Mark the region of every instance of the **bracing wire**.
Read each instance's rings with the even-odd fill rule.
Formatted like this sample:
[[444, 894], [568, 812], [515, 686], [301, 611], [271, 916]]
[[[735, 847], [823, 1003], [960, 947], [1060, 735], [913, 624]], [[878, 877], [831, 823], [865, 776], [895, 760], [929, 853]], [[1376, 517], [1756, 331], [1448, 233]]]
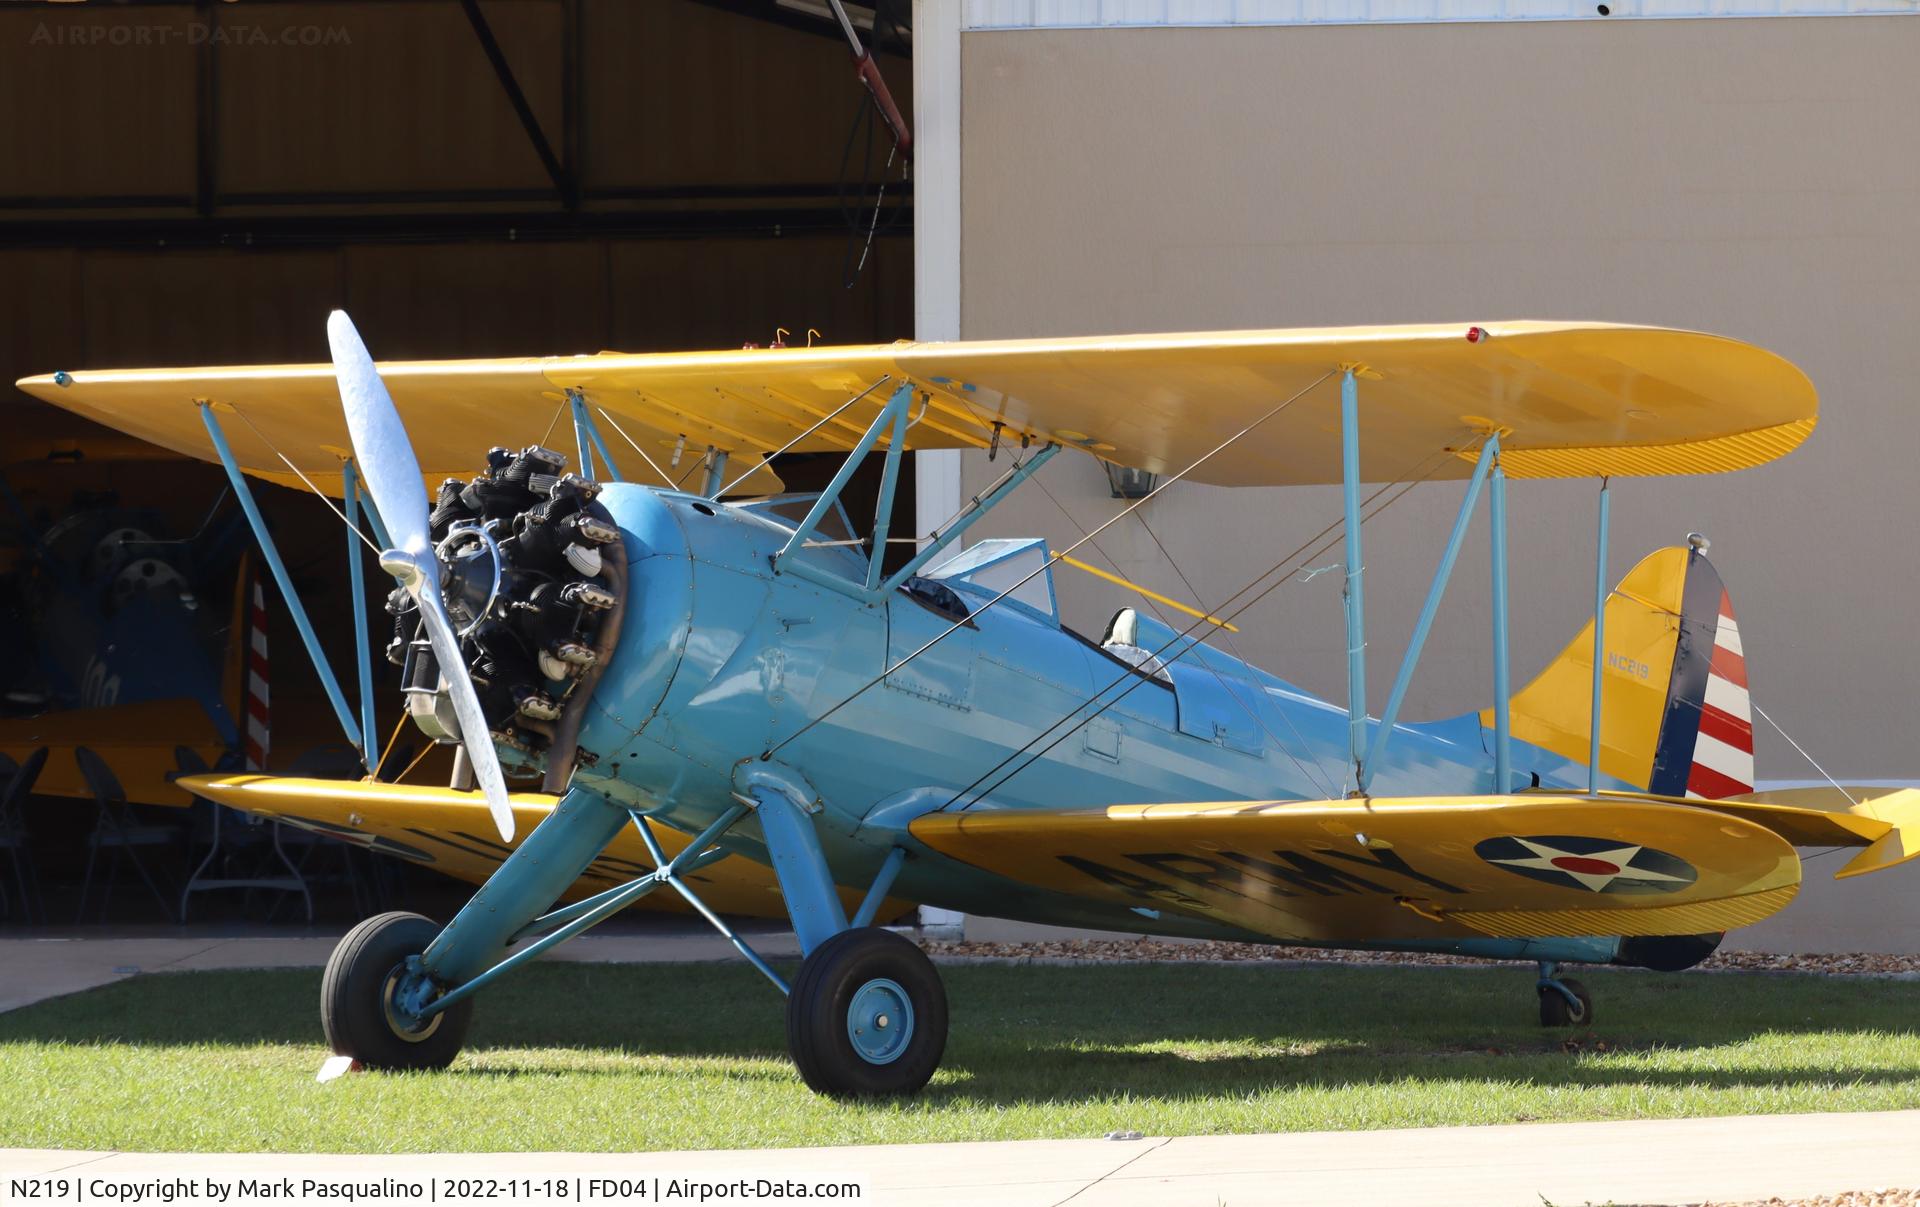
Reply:
[[[1043, 757], [1057, 745], [1125, 698], [1147, 680], [1144, 676], [1130, 674], [1114, 680], [1091, 698], [1096, 699], [1128, 678], [1132, 680], [1125, 689], [1079, 721], [1022, 764], [998, 779], [984, 792], [978, 793], [968, 807], [1003, 785], [1020, 772]], [[1239, 616], [1286, 583], [1296, 581], [1295, 576], [1314, 558], [1329, 550], [1338, 538], [1316, 548], [1291, 570], [1238, 608], [1227, 613], [1228, 620]], [[943, 810], [971, 791], [990, 775], [1026, 751], [1055, 728], [1072, 720], [1081, 710], [1077, 708], [1061, 718], [1012, 755], [1006, 758], [942, 806]], [[1249, 591], [1316, 540], [1326, 536], [1342, 526], [1341, 522], [1335, 522], [1249, 582], [1225, 602], [1230, 603]], [[1395, 503], [1432, 472], [1431, 467], [1419, 478], [1401, 485], [1396, 493], [1377, 509], [1363, 516], [1363, 521], [1379, 514]], [[1201, 622], [1196, 622], [1150, 654], [1157, 659], [1190, 636]], [[1394, 489], [1394, 483], [1379, 488], [1365, 502], [1370, 504], [1388, 491]], [[1165, 662], [1176, 661], [1186, 653], [1184, 649]], [[1434, 466], [1443, 462], [1435, 459]]]
[[[1033, 579], [1122, 519], [1129, 515], [1230, 446], [1289, 407], [1335, 374], [1330, 369], [1209, 450], [1177, 473], [1158, 484], [1152, 491], [1104, 522], [1065, 550], [1053, 553], [1040, 565], [972, 611], [974, 617], [995, 606]], [[899, 661], [866, 682], [824, 712], [811, 719], [787, 737], [769, 747], [761, 756], [760, 761], [767, 761], [780, 750], [955, 632], [971, 623], [971, 617], [952, 624]]]
[[[347, 529], [378, 558], [382, 551], [358, 526], [350, 522], [342, 510], [303, 472], [289, 459], [243, 411], [235, 407], [233, 411], [277, 458], [285, 464], [328, 508]], [[377, 781], [379, 773], [399, 736], [407, 717], [403, 713], [379, 758], [369, 770], [369, 776]], [[403, 778], [407, 771], [412, 771], [413, 763], [396, 780]]]
[[333, 513], [347, 529], [357, 537], [378, 557], [383, 551], [355, 525], [349, 522], [343, 511], [302, 471], [272, 443], [244, 412], [234, 408], [233, 413], [239, 416], [242, 420], [279, 460], [283, 462]]
[[769, 465], [777, 457], [789, 451], [799, 443], [892, 380], [892, 375], [885, 375], [838, 407], [774, 452], [763, 454], [760, 461], [716, 492], [716, 497], [726, 494], [763, 468]]
[[1859, 802], [1831, 775], [1789, 734], [1749, 696], [1749, 707], [1771, 726], [1824, 778], [1849, 801], [1850, 805], [1858, 806]]
[[378, 759], [372, 772], [374, 779], [378, 778], [380, 768], [384, 767], [394, 748], [406, 723], [409, 718], [409, 714], [403, 711], [396, 724]]
[[435, 747], [435, 743], [430, 742], [425, 744], [404, 769], [391, 781], [397, 784], [403, 782], [406, 778], [424, 759]]
[[[940, 807], [942, 812], [970, 794], [974, 797], [966, 807], [983, 799], [1050, 752], [1053, 748], [1132, 693], [1149, 679], [1131, 670], [1107, 684], [1089, 700], [1098, 699], [1124, 682], [1128, 686], [1075, 723], [1085, 704], [1072, 710], [962, 789]], [[1287, 582], [1340, 539], [1327, 540], [1302, 557], [1302, 553], [1345, 526], [1343, 520], [1331, 523], [1248, 582], [1219, 606], [1205, 610], [1230, 620], [1237, 618]], [[1368, 496], [1363, 507], [1394, 491], [1381, 506], [1362, 516], [1362, 523], [1382, 513], [1436, 471], [1452, 454], [1444, 450], [1413, 466], [1421, 470], [1418, 476], [1387, 483]], [[1019, 765], [997, 779], [983, 791], [974, 792], [982, 783], [1031, 749], [1056, 728], [1072, 722], [1070, 727]], [[1232, 611], [1226, 608], [1297, 557], [1301, 559], [1289, 571]], [[1150, 654], [1157, 659], [1184, 641], [1205, 622], [1198, 619]], [[1189, 643], [1167, 661], [1177, 661], [1193, 646]]]
[[692, 462], [688, 469], [674, 484], [674, 489], [683, 490], [685, 485], [699, 469], [705, 466], [710, 466], [714, 450], [709, 446], [707, 452]]
[[[1203, 660], [1201, 665], [1211, 673], [1222, 688], [1255, 722], [1261, 729], [1289, 758], [1308, 780], [1323, 788], [1331, 797], [1336, 791], [1324, 780], [1325, 770], [1304, 737], [1282, 709], [1282, 715], [1295, 737], [1314, 759], [1319, 775], [1309, 771], [1265, 722], [1256, 709], [1248, 705], [1227, 684], [1219, 671]], [[1144, 511], [1134, 510], [1133, 515], [1181, 580], [1190, 599], [1201, 600], [1201, 594], [1147, 521]], [[1051, 491], [1036, 476], [1035, 483], [1074, 528], [1081, 532], [1095, 551], [1119, 572], [1119, 563], [1103, 549]], [[1243, 662], [1223, 622], [1217, 629], [1231, 656]], [[960, 400], [981, 427], [991, 426], [991, 421], [982, 415], [976, 407], [962, 396]], [[1165, 613], [1156, 607], [1162, 621], [1172, 627]], [[1213, 634], [1209, 633], [1196, 639], [1204, 645]]]
[[[1198, 590], [1148, 522], [1144, 514], [1136, 516], [1140, 525], [1163, 555], [1183, 584], [1191, 598], [1199, 598]], [[1280, 716], [1302, 747], [1314, 761], [1315, 768], [1323, 775], [1327, 774], [1324, 766], [1296, 725], [1288, 711], [1284, 708], [1278, 710]], [[1219, 638], [1226, 648], [1229, 655], [1245, 664], [1252, 665], [1239, 654], [1234, 638], [1222, 628]], [[1327, 779], [1329, 796], [1336, 795], [1337, 787], [1333, 785], [1329, 775]], [[1262, 726], [1281, 748], [1286, 748], [1262, 721]], [[1215, 634], [1208, 633], [1198, 639], [1204, 642]], [[1294, 763], [1299, 764], [1296, 758]]]
[[[1832, 787], [1839, 792], [1853, 806], [1857, 807], [1861, 803], [1811, 755], [1803, 746], [1749, 696], [1749, 708], [1785, 739], [1802, 758]], [[1695, 712], [1704, 712], [1704, 703], [1690, 703]]]
[[[936, 540], [956, 522], [980, 505], [982, 499], [993, 496], [1016, 473], [1023, 467], [1024, 463], [1016, 457], [1011, 460], [1008, 469], [986, 487], [975, 494], [957, 510], [932, 528], [924, 539], [928, 541]], [[917, 542], [923, 538], [912, 538]]]
[[548, 425], [538, 443], [542, 447], [546, 447], [547, 442], [556, 426], [562, 412], [566, 410], [569, 404], [568, 400], [563, 396], [562, 401], [557, 405]]
[[[1267, 724], [1257, 708], [1247, 703], [1226, 681], [1225, 677], [1203, 658], [1199, 664], [1212, 675], [1229, 698], [1235, 702], [1294, 764], [1307, 779], [1332, 795], [1332, 790], [1326, 787], [1321, 777], [1310, 771]], [[1069, 523], [1084, 534], [1086, 530], [1036, 475], [1034, 483]], [[1185, 585], [1190, 598], [1200, 598], [1192, 584], [1164, 546], [1160, 546], [1162, 553]], [[1118, 562], [1095, 541], [1089, 541], [1090, 548], [1111, 565], [1117, 573], [1124, 573]], [[1173, 627], [1166, 612], [1149, 597], [1147, 603], [1169, 628]], [[1195, 639], [1202, 644], [1206, 643], [1210, 633]], [[1137, 514], [1136, 518], [1145, 527], [1145, 516]]]
[[598, 412], [661, 479], [665, 483], [671, 485], [674, 480], [620, 425], [605, 409], [596, 407]]

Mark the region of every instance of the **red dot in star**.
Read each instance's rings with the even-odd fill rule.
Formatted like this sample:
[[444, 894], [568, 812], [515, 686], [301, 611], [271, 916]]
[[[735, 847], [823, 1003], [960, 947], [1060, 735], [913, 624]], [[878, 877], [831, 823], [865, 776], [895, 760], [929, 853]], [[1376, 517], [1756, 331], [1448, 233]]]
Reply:
[[1551, 858], [1550, 863], [1557, 869], [1572, 873], [1607, 875], [1618, 874], [1621, 870], [1620, 866], [1605, 860], [1583, 856], [1564, 855]]

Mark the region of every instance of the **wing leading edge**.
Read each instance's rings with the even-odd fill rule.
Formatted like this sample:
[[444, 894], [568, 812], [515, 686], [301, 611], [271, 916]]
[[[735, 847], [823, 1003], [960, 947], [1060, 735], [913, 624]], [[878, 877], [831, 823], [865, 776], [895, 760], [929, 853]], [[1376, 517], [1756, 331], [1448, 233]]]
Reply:
[[[1351, 365], [1360, 378], [1362, 476], [1368, 481], [1396, 481], [1452, 451], [1430, 477], [1465, 478], [1478, 439], [1498, 427], [1506, 474], [1514, 478], [1713, 473], [1759, 465], [1795, 449], [1816, 425], [1818, 405], [1812, 384], [1792, 363], [1751, 344], [1698, 332], [1594, 323], [1511, 322], [1224, 332], [432, 362], [388, 362], [379, 366], [431, 478], [473, 470], [482, 443], [530, 444], [551, 428], [568, 390], [578, 390], [660, 463], [711, 446], [741, 458], [781, 447], [819, 425], [795, 446], [801, 452], [848, 451], [899, 385], [912, 385], [918, 397], [906, 445], [914, 449], [985, 448], [999, 435], [1062, 442], [1113, 462], [1161, 473], [1185, 468], [1290, 397], [1303, 396], [1192, 472], [1193, 480], [1223, 485], [1321, 484], [1340, 481], [1337, 372]], [[69, 372], [22, 379], [19, 387], [38, 398], [193, 457], [211, 456], [194, 400], [239, 410], [324, 489], [337, 494], [347, 442], [331, 372], [324, 364]], [[227, 433], [246, 472], [294, 485], [293, 475], [245, 423]], [[622, 466], [621, 439], [606, 435]]]

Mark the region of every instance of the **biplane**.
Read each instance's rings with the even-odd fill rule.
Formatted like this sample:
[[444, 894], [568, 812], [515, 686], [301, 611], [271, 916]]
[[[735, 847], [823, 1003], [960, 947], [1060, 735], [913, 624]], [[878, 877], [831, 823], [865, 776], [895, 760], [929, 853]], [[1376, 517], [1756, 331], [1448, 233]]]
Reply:
[[[497, 833], [504, 861], [446, 926], [406, 913], [368, 918], [340, 941], [323, 978], [321, 1021], [335, 1053], [373, 1069], [443, 1068], [457, 1056], [481, 988], [653, 891], [674, 891], [703, 912], [785, 996], [789, 1050], [805, 1082], [827, 1095], [906, 1094], [922, 1088], [942, 1060], [949, 1015], [938, 972], [916, 944], [873, 922], [887, 897], [1060, 925], [1335, 947], [1447, 952], [1531, 962], [1542, 1023], [1585, 1023], [1594, 1007], [1565, 964], [1691, 967], [1730, 931], [1783, 909], [1800, 886], [1799, 845], [1861, 847], [1842, 877], [1888, 868], [1920, 853], [1920, 793], [1755, 795], [1745, 657], [1731, 601], [1699, 538], [1652, 553], [1610, 590], [1604, 569], [1613, 479], [1738, 471], [1792, 452], [1818, 419], [1813, 385], [1785, 359], [1733, 339], [1651, 327], [1525, 322], [375, 364], [345, 313], [334, 313], [328, 365], [61, 373], [20, 383], [31, 394], [180, 452], [223, 462], [244, 501], [247, 474], [342, 498], [350, 527], [369, 503], [409, 714], [435, 740], [460, 743], [462, 789], [411, 801], [393, 790], [218, 774], [182, 782], [212, 800], [265, 814], [324, 818], [352, 832]], [[1327, 541], [1343, 550], [1348, 700], [1330, 703], [1215, 648], [1216, 630], [1305, 563], [1283, 559], [1235, 594], [1170, 619], [1123, 606], [1097, 638], [1062, 625], [1051, 576], [1061, 559], [1181, 479], [1224, 485], [1340, 484], [1342, 505]], [[1517, 692], [1509, 686], [1506, 497], [1509, 479], [1598, 479], [1595, 614], [1559, 657]], [[1390, 694], [1377, 716], [1367, 705], [1363, 521], [1385, 492], [1436, 479], [1468, 483]], [[1400, 718], [1407, 685], [1483, 494], [1492, 556], [1490, 707], [1427, 723]], [[1072, 546], [994, 539], [954, 551], [963, 533], [1066, 450], [1161, 475], [1160, 485]], [[889, 569], [890, 519], [904, 451], [990, 447], [1004, 471]], [[730, 854], [770, 865], [804, 957], [790, 982], [701, 900], [698, 872]], [[774, 465], [789, 451], [844, 454], [824, 492], [783, 495]], [[637, 840], [650, 857], [623, 882], [580, 896], [575, 880], [615, 843]], [[873, 524], [850, 526], [841, 493], [871, 455], [882, 470]], [[657, 483], [619, 480], [601, 421], [625, 442]], [[543, 776], [545, 798], [510, 800], [502, 769]], [[579, 461], [545, 447], [551, 429], [570, 413]]]

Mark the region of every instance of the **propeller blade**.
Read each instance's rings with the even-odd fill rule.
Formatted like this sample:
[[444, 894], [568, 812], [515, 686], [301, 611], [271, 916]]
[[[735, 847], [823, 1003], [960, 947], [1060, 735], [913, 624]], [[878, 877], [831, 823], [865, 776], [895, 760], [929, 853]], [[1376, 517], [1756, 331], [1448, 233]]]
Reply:
[[432, 550], [429, 515], [423, 476], [403, 424], [365, 344], [344, 310], [329, 314], [328, 337], [344, 412], [359, 469], [375, 506], [398, 548], [382, 553], [381, 565], [400, 579], [416, 602], [456, 713], [463, 745], [503, 842], [513, 839], [514, 820], [497, 754], [455, 632], [439, 591], [439, 564]]
[[328, 337], [344, 411], [359, 471], [391, 538], [403, 550], [418, 555], [430, 551], [429, 513], [423, 476], [403, 424], [365, 344], [346, 313], [336, 309], [328, 318]]
[[503, 842], [511, 842], [515, 831], [514, 819], [500, 765], [480, 703], [469, 676], [457, 636], [440, 597], [437, 582], [427, 577], [417, 595], [420, 610], [441, 674], [448, 685], [466, 753]]

